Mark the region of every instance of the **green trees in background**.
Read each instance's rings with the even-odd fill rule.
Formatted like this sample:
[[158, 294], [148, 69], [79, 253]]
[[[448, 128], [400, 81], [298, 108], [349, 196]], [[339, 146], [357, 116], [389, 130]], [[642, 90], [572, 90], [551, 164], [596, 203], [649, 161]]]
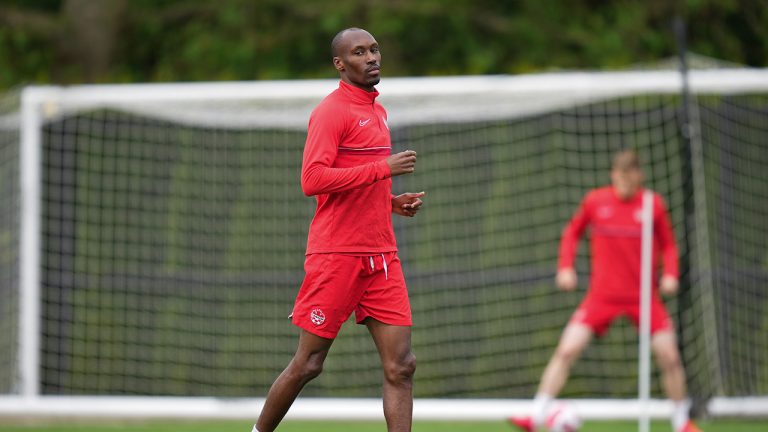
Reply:
[[691, 50], [704, 55], [753, 66], [768, 66], [768, 4], [762, 0], [630, 0], [607, 2], [592, 0], [553, 1], [529, 0], [506, 1], [488, 0], [309, 0], [288, 2], [277, 0], [1, 0], [0, 5], [0, 89], [31, 83], [62, 83], [282, 79], [336, 76], [329, 62], [329, 41], [338, 29], [361, 25], [373, 32], [382, 45], [387, 76], [518, 73], [554, 69], [623, 67], [674, 55], [676, 49], [670, 23], [675, 13], [687, 17]]

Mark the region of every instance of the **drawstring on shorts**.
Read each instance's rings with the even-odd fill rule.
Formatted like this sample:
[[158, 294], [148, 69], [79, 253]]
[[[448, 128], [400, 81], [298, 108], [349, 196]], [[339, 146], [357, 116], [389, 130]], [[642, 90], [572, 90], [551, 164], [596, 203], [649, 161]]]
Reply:
[[[384, 254], [380, 254], [382, 258], [383, 268], [385, 275], [385, 280], [388, 280], [388, 268]], [[374, 271], [375, 269], [374, 261], [373, 256], [369, 256], [369, 264], [370, 262], [371, 271]]]
[[381, 254], [383, 264], [383, 268], [385, 273], [385, 280], [388, 280], [388, 270], [386, 260], [384, 254]]

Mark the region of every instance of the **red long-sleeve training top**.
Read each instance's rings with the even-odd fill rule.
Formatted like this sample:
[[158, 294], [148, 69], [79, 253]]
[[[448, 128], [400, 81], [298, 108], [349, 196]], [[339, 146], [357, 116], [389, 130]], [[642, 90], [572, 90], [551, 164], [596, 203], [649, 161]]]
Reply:
[[369, 92], [340, 81], [339, 87], [324, 99], [311, 114], [303, 157], [301, 180], [302, 189], [307, 196], [315, 196], [317, 201], [316, 211], [310, 226], [306, 253], [349, 253], [362, 255], [396, 251], [396, 242], [392, 226], [391, 175], [386, 159], [391, 153], [391, 141], [384, 108], [375, 100], [379, 93], [375, 91]]
[[[573, 267], [579, 239], [586, 228], [590, 227], [591, 273], [589, 295], [598, 296], [607, 300], [627, 302], [639, 301], [641, 254], [641, 222], [643, 189], [639, 190], [632, 198], [625, 200], [619, 199], [612, 186], [594, 189], [586, 195], [577, 211], [563, 231], [560, 247], [559, 269]], [[653, 193], [653, 263], [658, 264], [660, 257], [663, 264], [663, 274], [678, 277], [678, 252], [669, 216], [663, 201], [659, 194]], [[653, 265], [652, 285], [655, 296], [657, 295], [658, 265]]]

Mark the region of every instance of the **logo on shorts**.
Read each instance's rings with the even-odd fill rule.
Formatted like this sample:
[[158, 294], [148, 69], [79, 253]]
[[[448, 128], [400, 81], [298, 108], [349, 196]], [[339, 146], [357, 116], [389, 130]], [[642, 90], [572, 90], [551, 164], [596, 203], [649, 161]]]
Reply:
[[314, 325], [318, 326], [324, 323], [325, 319], [325, 316], [321, 309], [317, 308], [316, 308], [311, 311], [310, 317], [311, 321]]

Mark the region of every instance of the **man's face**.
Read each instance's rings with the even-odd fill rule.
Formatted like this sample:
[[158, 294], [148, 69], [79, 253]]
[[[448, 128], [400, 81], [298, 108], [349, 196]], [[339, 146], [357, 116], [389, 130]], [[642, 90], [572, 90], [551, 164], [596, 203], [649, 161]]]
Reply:
[[628, 199], [634, 196], [635, 194], [642, 185], [644, 177], [641, 170], [637, 168], [629, 168], [625, 169], [615, 168], [611, 170], [611, 179], [613, 187], [617, 194], [622, 199]]
[[354, 30], [344, 33], [338, 55], [332, 59], [336, 68], [340, 73], [342, 80], [352, 85], [359, 87], [368, 91], [372, 91], [374, 86], [380, 82], [380, 66], [381, 56], [378, 43], [368, 32], [361, 30]]

